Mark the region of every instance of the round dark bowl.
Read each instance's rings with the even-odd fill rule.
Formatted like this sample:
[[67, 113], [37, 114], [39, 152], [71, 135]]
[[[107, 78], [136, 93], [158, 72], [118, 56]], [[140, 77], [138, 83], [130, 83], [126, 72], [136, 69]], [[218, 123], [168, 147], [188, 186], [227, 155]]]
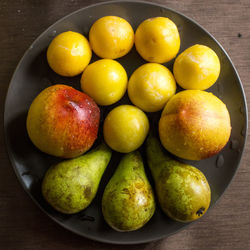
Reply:
[[[93, 5], [79, 10], [63, 18], [51, 26], [34, 41], [25, 54], [18, 65], [11, 81], [6, 99], [4, 119], [5, 137], [10, 159], [19, 181], [35, 203], [49, 216], [62, 226], [77, 234], [97, 241], [121, 244], [131, 244], [148, 242], [166, 237], [184, 228], [187, 224], [174, 221], [167, 217], [158, 206], [153, 217], [144, 227], [137, 231], [125, 233], [116, 232], [105, 223], [101, 211], [101, 200], [104, 188], [114, 171], [122, 155], [114, 152], [112, 159], [103, 177], [96, 197], [87, 209], [75, 215], [65, 215], [56, 211], [48, 205], [42, 197], [40, 187], [42, 179], [47, 169], [53, 164], [62, 160], [42, 153], [29, 140], [26, 130], [26, 120], [27, 112], [32, 101], [40, 91], [53, 84], [62, 83], [70, 85], [80, 90], [80, 76], [72, 78], [65, 78], [58, 75], [49, 68], [46, 59], [46, 49], [53, 38], [59, 33], [70, 30], [76, 31], [88, 36], [88, 32], [94, 21], [103, 16], [110, 15], [116, 15], [125, 18], [135, 30], [142, 21], [150, 17], [163, 16], [168, 17], [176, 23], [181, 37], [181, 52], [188, 47], [197, 43], [209, 46], [216, 52], [220, 59], [221, 65], [221, 72], [218, 80], [208, 91], [212, 92], [226, 104], [231, 116], [232, 131], [230, 140], [226, 146], [218, 155], [201, 161], [189, 162], [199, 168], [206, 176], [211, 186], [212, 194], [211, 208], [227, 188], [239, 166], [246, 140], [247, 122], [247, 110], [246, 101], [242, 85], [238, 75], [229, 57], [221, 46], [206, 30], [186, 16], [160, 5], [151, 3], [131, 1], [115, 1]], [[145, 62], [133, 48], [131, 52], [118, 60], [125, 68], [129, 76], [139, 66]], [[130, 103], [126, 94], [119, 103], [102, 109], [102, 121], [108, 111], [122, 103]], [[151, 125], [151, 129], [156, 130], [159, 113], [148, 114]], [[172, 71], [173, 60], [165, 65]], [[144, 146], [140, 149], [145, 158]], [[99, 143], [102, 137], [100, 128], [100, 138], [95, 145]], [[151, 174], [147, 172], [150, 180], [152, 183]], [[94, 55], [92, 61], [99, 59]], [[145, 161], [147, 171], [148, 168]]]

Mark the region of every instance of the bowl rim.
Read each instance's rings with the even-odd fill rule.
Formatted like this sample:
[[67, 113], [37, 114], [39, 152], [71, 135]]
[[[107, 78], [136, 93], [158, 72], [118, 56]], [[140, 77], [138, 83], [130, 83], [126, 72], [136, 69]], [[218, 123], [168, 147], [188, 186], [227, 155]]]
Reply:
[[107, 243], [117, 245], [131, 245], [147, 243], [159, 240], [168, 237], [177, 233], [183, 230], [192, 224], [200, 220], [201, 219], [188, 223], [174, 232], [168, 233], [162, 233], [161, 236], [150, 238], [144, 240], [132, 241], [129, 242], [125, 241], [115, 241], [102, 238], [102, 239], [92, 236], [88, 234], [78, 232], [46, 212], [45, 210], [39, 203], [31, 194], [24, 184], [21, 177], [18, 172], [16, 166], [11, 150], [9, 141], [8, 139], [6, 121], [7, 117], [6, 112], [7, 101], [8, 102], [13, 80], [18, 70], [22, 64], [26, 56], [31, 48], [54, 26], [65, 19], [69, 18], [77, 13], [87, 9], [102, 5], [117, 4], [123, 3], [136, 4], [142, 4], [156, 6], [174, 13], [191, 22], [208, 35], [218, 46], [226, 56], [235, 74], [239, 84], [244, 106], [243, 109], [243, 115], [245, 119], [245, 127], [243, 131], [244, 135], [244, 141], [243, 145], [242, 150], [239, 155], [239, 159], [231, 180], [228, 183], [226, 187], [216, 201], [210, 207], [206, 214], [202, 217], [206, 216], [213, 206], [215, 206], [222, 197], [234, 179], [239, 169], [245, 150], [247, 141], [248, 121], [248, 111], [247, 102], [245, 94], [243, 85], [239, 75], [231, 59], [228, 54], [219, 42], [201, 25], [191, 18], [180, 12], [166, 6], [162, 4], [148, 1], [134, 0], [110, 0], [112, 1], [107, 1], [91, 4], [76, 10], [60, 18], [55, 22], [50, 25], [38, 36], [34, 40], [29, 47], [25, 52], [22, 57], [19, 61], [15, 69], [10, 81], [5, 99], [4, 110], [4, 136], [5, 146], [7, 149], [8, 157], [17, 178], [20, 183], [25, 191], [37, 206], [50, 218], [55, 222], [64, 228], [82, 237], [95, 241], [103, 243]]

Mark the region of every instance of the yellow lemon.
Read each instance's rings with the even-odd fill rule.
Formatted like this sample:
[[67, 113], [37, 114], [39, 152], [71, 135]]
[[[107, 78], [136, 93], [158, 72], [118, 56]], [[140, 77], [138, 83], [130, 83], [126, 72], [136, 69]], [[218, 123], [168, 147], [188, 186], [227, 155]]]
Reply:
[[90, 30], [89, 35], [90, 44], [93, 50], [99, 57], [103, 58], [114, 59], [119, 58], [125, 55], [130, 51], [133, 46], [134, 40], [134, 32], [130, 24], [124, 19], [120, 17], [114, 16], [106, 16], [97, 20], [92, 26]]
[[210, 48], [206, 46], [197, 44], [190, 47], [180, 54], [175, 60], [173, 70], [175, 78], [177, 82], [182, 88], [187, 89], [205, 90], [214, 84], [218, 78], [220, 73], [220, 62], [218, 57], [214, 51]]
[[105, 119], [103, 129], [104, 137], [105, 141], [113, 150], [124, 153], [128, 153], [135, 150], [141, 146], [145, 139], [148, 133], [149, 129], [149, 122], [147, 117], [143, 111], [136, 107], [131, 105], [121, 105], [111, 110]]
[[83, 91], [94, 99], [97, 104], [102, 105], [110, 105], [120, 100], [126, 91], [127, 83], [128, 80], [126, 71], [121, 64], [114, 60], [110, 59], [101, 59], [87, 66], [82, 75], [81, 80], [81, 87]]
[[177, 54], [179, 50], [180, 46], [180, 38], [178, 30], [174, 22], [169, 19], [165, 17], [157, 17], [153, 18], [150, 18], [142, 22], [138, 27], [135, 34], [135, 45], [138, 52], [146, 61], [160, 63], [165, 63], [169, 61], [174, 58]]
[[49, 65], [52, 69], [54, 71], [59, 75], [71, 77], [80, 74], [89, 63], [92, 55], [91, 49], [87, 39], [84, 36], [76, 32], [68, 31], [60, 34], [53, 39], [48, 48], [47, 53], [47, 58]]
[[132, 103], [144, 111], [149, 112], [153, 112], [161, 110], [165, 105], [168, 100], [175, 94], [176, 90], [176, 85], [175, 80], [172, 73], [164, 66], [160, 64], [154, 63], [148, 63], [141, 66], [133, 72], [129, 80], [128, 87], [128, 94], [130, 99]]

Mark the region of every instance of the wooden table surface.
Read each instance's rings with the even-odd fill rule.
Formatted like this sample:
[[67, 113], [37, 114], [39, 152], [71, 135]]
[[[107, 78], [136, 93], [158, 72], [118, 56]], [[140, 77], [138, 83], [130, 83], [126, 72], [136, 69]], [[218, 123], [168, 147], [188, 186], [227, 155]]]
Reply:
[[[24, 191], [18, 181], [10, 164], [5, 147], [3, 130], [1, 128], [0, 142], [0, 249], [23, 249], [27, 250], [54, 249], [118, 249], [118, 246], [98, 243], [76, 235], [62, 228], [50, 219], [35, 205]], [[168, 238], [153, 243], [131, 246], [119, 246], [119, 249], [159, 249], [250, 249], [250, 171], [248, 162], [250, 162], [250, 145], [247, 144], [244, 156], [236, 176], [222, 198], [207, 215], [186, 229]], [[38, 35], [57, 20], [73, 11], [99, 1], [85, 0], [73, 0], [69, 1], [57, 0], [15, 0], [11, 1], [5, 0], [0, 0], [0, 84], [1, 124], [3, 124], [4, 101], [10, 80], [15, 68], [25, 51]], [[247, 99], [250, 93], [250, 0], [220, 0], [180, 0], [158, 0], [157, 2], [181, 12], [194, 19], [209, 31], [222, 45], [226, 50], [234, 63], [243, 83]]]

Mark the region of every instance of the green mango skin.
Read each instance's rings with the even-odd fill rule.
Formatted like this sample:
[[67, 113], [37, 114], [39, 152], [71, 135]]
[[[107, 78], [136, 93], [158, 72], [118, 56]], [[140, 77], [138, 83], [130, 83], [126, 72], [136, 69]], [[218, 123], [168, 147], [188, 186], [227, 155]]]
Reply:
[[186, 222], [194, 221], [204, 215], [209, 207], [211, 199], [211, 192], [209, 184], [203, 173], [198, 169], [190, 165], [184, 164], [172, 159], [163, 153], [160, 143], [155, 137], [149, 136], [147, 140], [147, 154], [148, 164], [154, 179], [156, 192], [162, 210], [171, 218], [177, 221]]
[[137, 230], [145, 225], [153, 215], [155, 210], [155, 203], [153, 191], [145, 173], [143, 162], [140, 154], [137, 150], [124, 156], [118, 166], [114, 174], [105, 188], [102, 200], [102, 210], [105, 221], [114, 229], [121, 232]]
[[49, 168], [44, 177], [42, 184], [42, 194], [47, 202], [58, 211], [67, 214], [71, 214], [76, 213], [86, 208], [94, 198], [98, 189], [99, 184], [103, 174], [110, 160], [112, 152], [105, 144], [101, 144], [100, 146], [86, 154], [76, 158], [64, 161]]

